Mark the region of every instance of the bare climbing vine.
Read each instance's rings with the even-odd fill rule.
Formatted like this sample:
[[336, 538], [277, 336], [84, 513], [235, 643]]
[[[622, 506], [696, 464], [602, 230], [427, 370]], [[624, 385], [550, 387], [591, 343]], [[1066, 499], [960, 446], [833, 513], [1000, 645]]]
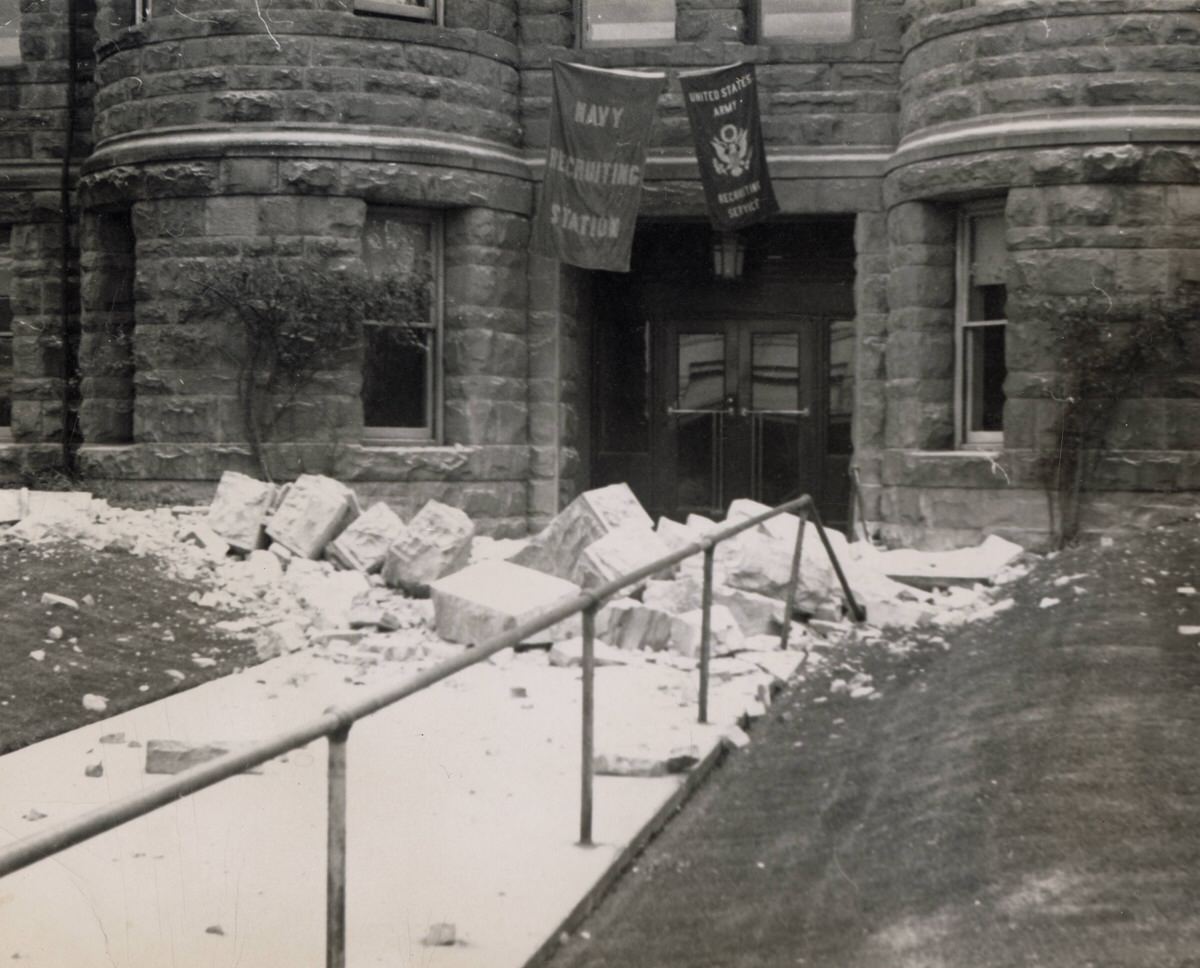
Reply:
[[267, 259], [230, 269], [228, 265], [204, 264], [194, 272], [193, 287], [196, 308], [205, 315], [234, 322], [234, 332], [223, 353], [237, 365], [237, 390], [244, 432], [256, 464], [266, 481], [273, 479], [265, 445], [274, 439], [286, 414], [298, 407], [314, 405], [304, 399], [321, 374], [360, 367], [363, 348], [363, 325], [369, 321], [388, 321], [391, 337], [425, 345], [410, 323], [427, 317], [431, 286], [429, 275], [397, 274], [376, 277], [357, 267], [332, 269], [310, 259]]
[[1050, 396], [1059, 403], [1059, 415], [1054, 427], [1052, 446], [1048, 439], [1038, 459], [1038, 472], [1048, 497], [1056, 541], [1061, 548], [1079, 535], [1082, 507], [1105, 451], [1123, 402], [1146, 394], [1148, 379], [1169, 374], [1187, 360], [1186, 333], [1200, 314], [1200, 305], [1157, 302], [1117, 315], [1110, 304], [1107, 310], [1090, 305], [1068, 307], [1057, 316], [1053, 328], [1059, 381]]

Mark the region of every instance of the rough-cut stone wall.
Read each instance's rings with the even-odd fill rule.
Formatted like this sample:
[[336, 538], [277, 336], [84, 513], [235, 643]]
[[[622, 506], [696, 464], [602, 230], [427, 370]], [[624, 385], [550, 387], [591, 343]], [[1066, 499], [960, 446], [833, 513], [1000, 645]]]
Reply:
[[11, 435], [18, 447], [0, 444], [0, 482], [60, 464], [62, 438], [74, 418], [64, 406], [64, 354], [69, 360], [78, 336], [78, 275], [77, 242], [73, 228], [65, 225], [61, 187], [63, 160], [69, 155], [76, 163], [90, 151], [93, 29], [91, 4], [78, 4], [76, 23], [77, 58], [72, 76], [66, 0], [22, 4], [20, 32], [20, 62], [0, 66], [0, 221], [10, 225], [13, 274], [11, 297], [13, 366]]
[[882, 213], [872, 212], [857, 215], [855, 230], [856, 271], [855, 284], [856, 343], [855, 348], [855, 393], [853, 423], [854, 467], [858, 470], [866, 521], [877, 521], [882, 516], [879, 509], [881, 461], [886, 444], [887, 344], [889, 328], [888, 304], [889, 253], [886, 216]]
[[984, 4], [944, 15], [928, 14], [917, 20], [908, 36], [909, 50], [904, 63], [900, 125], [902, 135], [937, 124], [963, 121], [994, 114], [1074, 108], [1148, 108], [1194, 103], [1200, 95], [1200, 48], [1200, 12], [1190, 0], [1038, 0], [1018, 6]]
[[417, 128], [514, 144], [519, 136], [516, 118], [517, 75], [511, 66], [512, 47], [486, 33], [437, 28], [401, 20], [356, 17], [349, 13], [301, 10], [278, 12], [269, 33], [253, 9], [224, 9], [206, 9], [203, 21], [166, 14], [124, 32], [119, 40], [100, 47], [95, 131], [98, 139], [174, 125], [307, 123]]

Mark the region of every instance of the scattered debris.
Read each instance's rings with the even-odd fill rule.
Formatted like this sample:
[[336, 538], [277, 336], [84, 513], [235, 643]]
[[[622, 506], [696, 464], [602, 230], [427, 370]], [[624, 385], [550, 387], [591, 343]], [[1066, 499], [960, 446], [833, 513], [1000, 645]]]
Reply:
[[22, 819], [27, 821], [34, 822], [47, 818], [48, 815], [40, 811], [35, 808], [31, 808], [27, 813], [22, 816]]
[[208, 926], [205, 930], [205, 933], [210, 935], [221, 936], [225, 935], [223, 928], [218, 924]]
[[579, 588], [572, 583], [507, 561], [493, 560], [480, 562], [433, 583], [431, 587], [437, 634], [448, 641], [469, 644], [479, 644], [508, 631], [579, 594]]
[[86, 777], [93, 778], [98, 778], [103, 776], [104, 770], [102, 762], [96, 762], [85, 766], [84, 773]]
[[400, 588], [411, 594], [427, 596], [432, 582], [462, 569], [469, 561], [474, 524], [463, 511], [432, 500], [426, 503], [387, 550], [382, 569], [382, 576], [387, 585]]
[[105, 712], [108, 706], [108, 699], [102, 696], [88, 693], [82, 697], [82, 706], [89, 711], [96, 712]]
[[59, 605], [64, 606], [73, 610], [78, 610], [79, 606], [78, 602], [68, 597], [50, 593], [43, 593], [41, 597], [41, 604], [50, 606]]
[[191, 744], [176, 740], [150, 739], [145, 746], [145, 774], [174, 774], [216, 758], [229, 752], [231, 748], [226, 744]]

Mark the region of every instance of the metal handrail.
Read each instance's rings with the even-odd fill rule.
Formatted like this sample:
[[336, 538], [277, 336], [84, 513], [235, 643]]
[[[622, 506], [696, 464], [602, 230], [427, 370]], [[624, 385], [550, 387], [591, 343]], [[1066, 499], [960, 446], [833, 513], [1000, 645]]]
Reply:
[[406, 680], [370, 691], [358, 700], [325, 710], [319, 717], [246, 748], [234, 750], [182, 772], [167, 781], [0, 848], [0, 878], [61, 851], [323, 737], [328, 740], [327, 900], [326, 968], [345, 968], [346, 748], [351, 727], [358, 720], [425, 689], [580, 612], [583, 622], [582, 678], [583, 683], [580, 846], [592, 845], [595, 616], [601, 605], [612, 596], [698, 553], [704, 554], [699, 703], [698, 722], [707, 723], [714, 548], [721, 542], [784, 513], [799, 513], [779, 648], [787, 649], [807, 518], [811, 517], [837, 577], [855, 622], [865, 620], [865, 610], [856, 602], [810, 496], [806, 495], [713, 531], [679, 549], [557, 605], [510, 630]]

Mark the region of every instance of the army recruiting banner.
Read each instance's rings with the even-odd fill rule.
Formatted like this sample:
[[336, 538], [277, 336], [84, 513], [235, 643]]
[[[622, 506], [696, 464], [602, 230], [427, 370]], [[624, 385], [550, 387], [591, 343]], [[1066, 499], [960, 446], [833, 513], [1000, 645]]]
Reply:
[[779, 211], [770, 181], [762, 140], [755, 71], [753, 64], [737, 64], [715, 70], [683, 74], [680, 79], [700, 166], [700, 172], [711, 220], [718, 229], [733, 230], [753, 223]]
[[534, 251], [580, 267], [616, 271], [628, 271], [646, 153], [659, 95], [665, 87], [666, 74], [609, 70], [557, 61], [553, 62], [553, 98], [545, 176], [531, 244]]

